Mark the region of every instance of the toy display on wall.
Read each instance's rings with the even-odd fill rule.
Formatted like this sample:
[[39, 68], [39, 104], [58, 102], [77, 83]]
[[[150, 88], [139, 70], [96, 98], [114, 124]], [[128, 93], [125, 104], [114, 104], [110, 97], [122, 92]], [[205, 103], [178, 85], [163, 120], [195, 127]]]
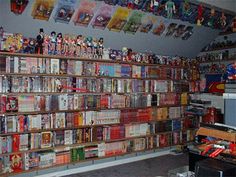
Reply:
[[31, 14], [34, 19], [44, 20], [48, 21], [53, 10], [54, 6], [55, 0], [36, 0], [34, 4], [33, 5], [32, 14]]
[[182, 36], [182, 40], [187, 40], [192, 36], [193, 32], [193, 26], [187, 26], [185, 31]]
[[154, 15], [147, 15], [143, 16], [141, 20], [141, 24], [139, 30], [140, 32], [147, 33], [151, 30], [154, 24], [156, 23], [157, 19]]
[[26, 7], [28, 3], [28, 0], [11, 0], [11, 7], [10, 5], [11, 9], [11, 12], [15, 13], [17, 15], [22, 14]]
[[123, 28], [127, 21], [127, 19], [131, 11], [130, 9], [121, 7], [118, 7], [112, 18], [108, 24], [107, 28], [112, 31], [120, 32]]
[[73, 20], [75, 25], [85, 26], [89, 26], [88, 25], [92, 19], [94, 15], [95, 12], [96, 2], [87, 0], [82, 0], [80, 3], [80, 5], [75, 16], [74, 20]]
[[69, 23], [71, 19], [71, 17], [72, 17], [75, 10], [75, 6], [76, 0], [59, 0], [58, 3], [58, 4], [55, 16], [54, 17], [55, 21], [58, 22], [65, 23]]
[[178, 38], [183, 35], [185, 31], [185, 27], [187, 26], [181, 24], [177, 26], [175, 30], [175, 32], [173, 36], [176, 38]]
[[174, 34], [177, 24], [176, 23], [172, 23], [168, 25], [170, 26], [167, 27], [167, 31], [165, 35], [167, 37], [172, 36]]
[[131, 15], [128, 21], [125, 25], [123, 29], [124, 31], [124, 32], [128, 33], [132, 33], [132, 34], [136, 33], [136, 32], [139, 28], [141, 24], [141, 20], [144, 15], [144, 13], [140, 11], [134, 10]]
[[95, 16], [93, 19], [93, 20], [92, 24], [91, 24], [93, 28], [104, 29], [105, 29], [111, 18], [114, 8], [115, 7], [104, 3], [103, 1]]
[[156, 25], [158, 26], [154, 27], [153, 31], [153, 35], [154, 34], [159, 36], [163, 34], [162, 33], [165, 31], [166, 27], [166, 22], [162, 21], [164, 20], [159, 20], [161, 21]]

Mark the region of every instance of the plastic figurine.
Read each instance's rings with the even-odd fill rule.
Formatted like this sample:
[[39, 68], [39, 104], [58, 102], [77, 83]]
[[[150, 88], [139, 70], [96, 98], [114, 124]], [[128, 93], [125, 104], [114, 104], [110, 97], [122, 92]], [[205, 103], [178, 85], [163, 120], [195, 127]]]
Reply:
[[203, 8], [202, 4], [199, 4], [198, 7], [198, 11], [197, 22], [197, 26], [201, 26], [203, 21], [204, 21], [203, 14]]
[[90, 57], [91, 57], [93, 45], [92, 47], [92, 37], [88, 36], [90, 37], [86, 37], [85, 41], [86, 45], [86, 50], [87, 48], [86, 53], [89, 58]]
[[82, 35], [78, 35], [76, 39], [76, 55], [79, 56], [81, 55], [81, 51], [83, 40], [83, 39]]
[[220, 18], [221, 29], [222, 27], [223, 29], [226, 25], [226, 17], [223, 11]]
[[35, 53], [35, 40], [33, 39], [29, 39], [28, 48], [27, 46], [28, 50], [27, 49], [28, 53], [32, 54]]
[[168, 0], [165, 5], [165, 9], [167, 12], [167, 18], [172, 18], [173, 17], [173, 13], [175, 13], [175, 5], [173, 1], [172, 0]]
[[101, 58], [103, 57], [103, 55], [104, 43], [103, 45], [104, 41], [103, 38], [100, 38], [98, 41], [98, 57]]
[[190, 9], [190, 5], [189, 0], [184, 0], [182, 13], [183, 17], [183, 20], [187, 20], [191, 13]]
[[62, 48], [63, 50], [62, 44], [63, 46], [63, 40], [62, 33], [58, 33], [57, 35], [56, 42], [56, 54], [61, 55], [62, 53]]
[[64, 55], [67, 55], [65, 56], [69, 55], [69, 36], [67, 33], [65, 36], [64, 34], [63, 45], [63, 51]]
[[232, 24], [232, 32], [236, 32], [236, 17], [234, 17]]
[[43, 48], [43, 53], [44, 55], [48, 55], [49, 54], [50, 42], [50, 36], [48, 35], [44, 35], [44, 39]]
[[92, 49], [92, 53], [94, 58], [98, 58], [98, 40], [95, 38], [93, 38], [92, 44], [93, 48]]
[[41, 28], [40, 27], [39, 33], [36, 38], [36, 43], [35, 50], [36, 48], [36, 53], [41, 54], [43, 54], [43, 50], [44, 36], [44, 30]]
[[69, 38], [69, 52], [68, 50], [69, 55], [74, 56], [76, 53], [76, 40], [74, 36], [72, 35], [70, 35]]
[[209, 27], [214, 27], [215, 19], [215, 10], [216, 9], [212, 8], [210, 13], [210, 17], [208, 23], [207, 23]]
[[3, 48], [2, 44], [4, 31], [3, 27], [0, 27], [0, 50], [3, 50]]
[[236, 80], [236, 62], [233, 63], [228, 65], [227, 66], [227, 75], [228, 79], [232, 80]]
[[159, 2], [159, 0], [151, 0], [151, 2], [150, 7], [152, 12], [156, 15], [158, 14]]
[[127, 7], [127, 8], [132, 9], [134, 8], [134, 0], [128, 0]]
[[54, 31], [52, 31], [50, 37], [50, 47], [49, 54], [55, 54], [56, 46], [56, 32]]

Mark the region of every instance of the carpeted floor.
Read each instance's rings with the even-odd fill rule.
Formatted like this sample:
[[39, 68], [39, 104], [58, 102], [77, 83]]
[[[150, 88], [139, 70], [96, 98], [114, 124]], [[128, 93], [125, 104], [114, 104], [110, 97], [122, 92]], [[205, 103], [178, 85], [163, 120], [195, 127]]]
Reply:
[[163, 176], [167, 177], [168, 176], [168, 172], [169, 170], [188, 165], [188, 154], [184, 154], [180, 155], [167, 155], [150, 159], [135, 162], [127, 164], [96, 170], [84, 173], [82, 173], [66, 176], [69, 177], [152, 177]]

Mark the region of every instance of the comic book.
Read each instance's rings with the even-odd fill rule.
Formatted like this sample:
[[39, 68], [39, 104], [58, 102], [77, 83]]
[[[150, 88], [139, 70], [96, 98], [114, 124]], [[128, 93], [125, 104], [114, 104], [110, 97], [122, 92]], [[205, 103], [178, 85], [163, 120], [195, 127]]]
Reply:
[[148, 33], [152, 28], [154, 24], [155, 22], [156, 24], [157, 18], [153, 15], [144, 15], [146, 16], [142, 16], [141, 23], [139, 30], [141, 32]]
[[127, 21], [127, 19], [129, 15], [131, 10], [127, 8], [119, 7], [118, 7], [112, 18], [108, 24], [107, 28], [112, 31], [120, 32], [123, 28]]
[[59, 0], [58, 3], [58, 4], [55, 16], [54, 17], [55, 22], [68, 23], [69, 23], [72, 17], [75, 10], [75, 6], [76, 0]]
[[82, 0], [80, 3], [80, 5], [75, 16], [75, 17], [73, 21], [75, 25], [85, 26], [89, 26], [88, 25], [92, 19], [94, 15], [96, 4], [96, 2], [87, 0]]
[[114, 6], [113, 6], [106, 4], [103, 2], [97, 12], [94, 19], [93, 18], [92, 26], [93, 28], [104, 29], [105, 29], [111, 18], [112, 14], [114, 10]]
[[136, 11], [133, 11], [131, 16], [130, 17], [128, 21], [124, 27], [123, 29], [125, 31], [123, 32], [135, 34], [136, 32], [139, 28], [141, 24], [141, 20], [144, 15], [144, 13], [140, 11], [134, 10]]
[[50, 0], [44, 1], [46, 0], [36, 0], [33, 5], [32, 13], [31, 14], [34, 19], [44, 20], [48, 21], [53, 10], [54, 6], [55, 0]]

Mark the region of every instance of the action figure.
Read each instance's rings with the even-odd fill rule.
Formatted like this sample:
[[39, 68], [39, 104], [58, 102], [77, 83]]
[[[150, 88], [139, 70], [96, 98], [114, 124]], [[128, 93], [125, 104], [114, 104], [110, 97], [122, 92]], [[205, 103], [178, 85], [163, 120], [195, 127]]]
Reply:
[[103, 41], [104, 43], [103, 38], [100, 38], [98, 42], [98, 57], [101, 58], [103, 57], [103, 50], [104, 48]]
[[81, 55], [81, 49], [83, 41], [83, 39], [82, 35], [78, 35], [76, 39], [76, 55], [79, 56]]
[[220, 23], [222, 28], [224, 28], [226, 25], [226, 17], [223, 11], [220, 18]]
[[203, 15], [203, 8], [202, 4], [199, 4], [198, 7], [198, 11], [197, 22], [197, 26], [201, 26], [201, 25], [204, 20]]
[[36, 43], [35, 50], [36, 48], [36, 53], [41, 54], [43, 54], [43, 50], [44, 36], [44, 30], [41, 28], [40, 27], [39, 33], [36, 38]]
[[62, 51], [63, 47], [62, 49], [63, 42], [62, 33], [58, 33], [56, 40], [56, 54], [61, 55], [62, 53]]
[[49, 53], [51, 54], [55, 54], [56, 48], [56, 32], [54, 31], [52, 31], [50, 37], [50, 48]]
[[212, 8], [210, 13], [210, 17], [209, 20], [207, 24], [208, 24], [208, 26], [213, 28], [214, 27], [215, 19], [215, 10], [216, 9]]
[[165, 5], [165, 9], [167, 12], [167, 18], [172, 18], [173, 17], [173, 13], [175, 13], [175, 5], [173, 1], [172, 0], [168, 0]]

